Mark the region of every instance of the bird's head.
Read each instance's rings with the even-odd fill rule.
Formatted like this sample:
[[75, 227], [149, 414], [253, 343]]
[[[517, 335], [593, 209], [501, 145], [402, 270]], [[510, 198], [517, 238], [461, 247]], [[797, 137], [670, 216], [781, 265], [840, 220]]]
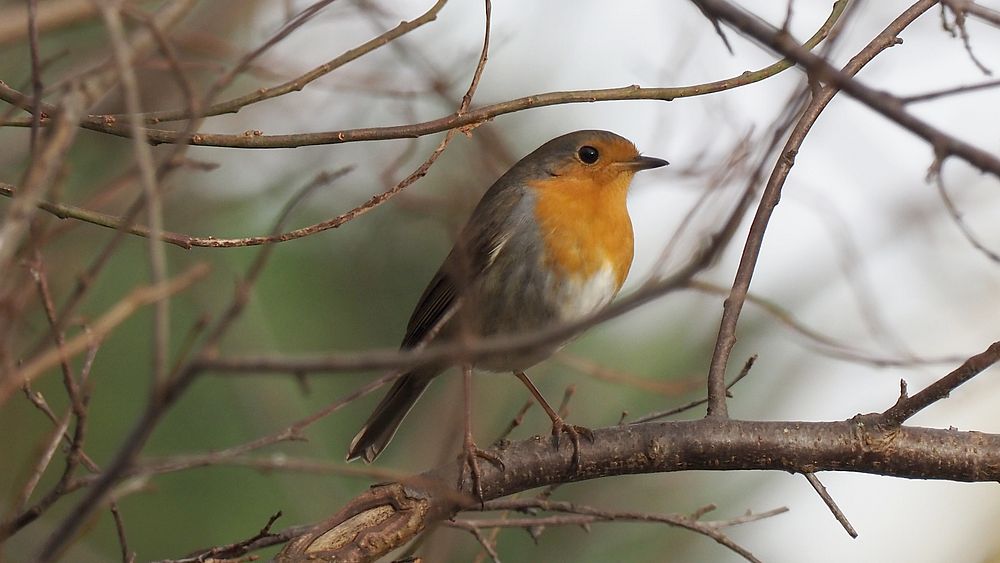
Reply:
[[546, 143], [524, 158], [522, 162], [540, 184], [562, 185], [571, 190], [573, 185], [586, 185], [614, 190], [626, 190], [634, 174], [639, 171], [664, 166], [669, 163], [662, 159], [640, 155], [634, 144], [627, 139], [611, 132], [598, 130], [584, 130], [563, 135]]

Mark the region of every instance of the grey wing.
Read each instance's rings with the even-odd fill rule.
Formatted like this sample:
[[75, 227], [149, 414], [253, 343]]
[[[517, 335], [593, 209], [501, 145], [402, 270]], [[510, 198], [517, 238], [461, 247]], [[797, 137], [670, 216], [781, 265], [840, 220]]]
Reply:
[[409, 320], [404, 338], [401, 344], [401, 348], [412, 348], [420, 344], [427, 335], [440, 323], [450, 315], [457, 301], [457, 288], [451, 276], [446, 273], [444, 265], [442, 266], [426, 288]]
[[478, 277], [492, 265], [510, 238], [513, 226], [508, 223], [512, 208], [521, 200], [521, 190], [506, 190], [500, 193], [490, 189], [480, 202], [460, 236], [463, 240], [468, 242], [468, 247], [455, 246], [425, 290], [409, 320], [401, 348], [411, 348], [418, 345], [433, 331], [439, 330], [441, 325], [453, 314], [458, 305], [460, 293], [459, 281], [466, 277], [471, 281]]

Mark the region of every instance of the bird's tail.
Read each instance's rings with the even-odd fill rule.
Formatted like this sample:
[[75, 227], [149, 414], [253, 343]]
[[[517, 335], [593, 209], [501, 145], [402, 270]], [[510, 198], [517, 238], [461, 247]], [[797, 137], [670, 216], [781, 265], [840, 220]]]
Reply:
[[393, 437], [404, 418], [422, 394], [434, 376], [439, 373], [441, 369], [425, 367], [416, 369], [399, 377], [386, 395], [382, 399], [361, 429], [353, 439], [348, 450], [347, 460], [351, 461], [360, 457], [370, 463], [380, 454]]

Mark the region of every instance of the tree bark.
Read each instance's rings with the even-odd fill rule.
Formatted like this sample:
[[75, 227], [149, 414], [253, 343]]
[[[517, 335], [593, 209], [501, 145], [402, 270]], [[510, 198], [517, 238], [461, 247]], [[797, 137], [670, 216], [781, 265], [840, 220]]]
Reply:
[[[847, 471], [916, 479], [935, 479], [970, 482], [1000, 480], [1000, 435], [979, 432], [883, 425], [881, 415], [860, 415], [844, 422], [758, 422], [707, 418], [694, 421], [642, 423], [594, 430], [594, 442], [582, 441], [579, 467], [572, 467], [573, 446], [565, 438], [557, 449], [552, 437], [539, 437], [517, 442], [501, 442], [488, 451], [504, 460], [503, 471], [487, 463], [481, 464], [484, 501], [543, 486], [617, 475], [695, 470], [777, 470], [800, 473], [824, 471]], [[347, 503], [339, 512], [287, 545], [276, 561], [371, 561], [407, 543], [432, 524], [478, 505], [479, 501], [457, 489], [461, 464], [457, 461], [420, 474], [404, 482], [376, 486]], [[468, 476], [463, 474], [461, 490], [470, 491]]]

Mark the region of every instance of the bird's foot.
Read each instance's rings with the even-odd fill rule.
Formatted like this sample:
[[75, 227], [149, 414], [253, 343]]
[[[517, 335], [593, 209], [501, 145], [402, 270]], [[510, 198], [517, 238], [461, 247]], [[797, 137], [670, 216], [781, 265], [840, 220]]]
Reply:
[[557, 449], [560, 447], [561, 435], [567, 433], [573, 445], [572, 468], [575, 472], [580, 466], [580, 435], [586, 437], [590, 442], [594, 442], [594, 435], [591, 429], [582, 426], [566, 424], [562, 418], [557, 418], [553, 420], [552, 433], [555, 439], [555, 444]]
[[505, 470], [504, 464], [500, 458], [479, 448], [473, 441], [470, 436], [467, 436], [464, 442], [461, 457], [464, 461], [462, 469], [459, 473], [459, 481], [458, 485], [460, 490], [464, 480], [466, 468], [469, 468], [472, 491], [480, 502], [481, 506], [485, 503], [482, 489], [481, 476], [478, 460], [483, 459], [489, 462], [495, 466], [501, 471]]

